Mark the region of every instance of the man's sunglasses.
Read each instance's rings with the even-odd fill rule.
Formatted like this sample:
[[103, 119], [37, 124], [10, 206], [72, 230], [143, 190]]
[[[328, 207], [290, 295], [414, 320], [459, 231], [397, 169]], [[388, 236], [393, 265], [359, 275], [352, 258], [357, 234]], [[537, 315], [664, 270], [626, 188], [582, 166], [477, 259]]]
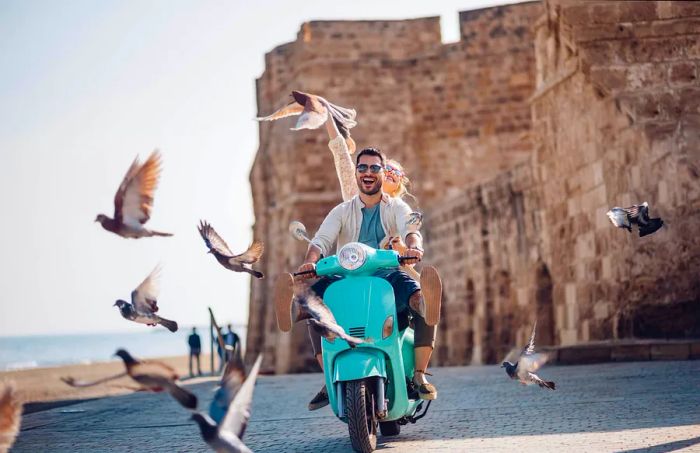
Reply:
[[370, 165], [364, 164], [358, 164], [356, 167], [357, 172], [361, 173], [365, 173], [369, 170], [371, 173], [375, 174], [379, 173], [382, 169], [382, 166], [375, 164]]

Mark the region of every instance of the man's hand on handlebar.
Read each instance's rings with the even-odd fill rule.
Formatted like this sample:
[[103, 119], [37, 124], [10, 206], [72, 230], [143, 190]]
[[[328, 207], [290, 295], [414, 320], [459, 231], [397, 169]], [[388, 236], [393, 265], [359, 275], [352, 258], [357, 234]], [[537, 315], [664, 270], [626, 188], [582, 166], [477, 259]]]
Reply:
[[[414, 264], [422, 260], [423, 251], [415, 248], [408, 248], [403, 256], [404, 257], [403, 264]], [[415, 259], [409, 259], [413, 257]]]
[[297, 271], [294, 275], [298, 278], [303, 280], [316, 277], [316, 267], [315, 263], [304, 263], [299, 267]]

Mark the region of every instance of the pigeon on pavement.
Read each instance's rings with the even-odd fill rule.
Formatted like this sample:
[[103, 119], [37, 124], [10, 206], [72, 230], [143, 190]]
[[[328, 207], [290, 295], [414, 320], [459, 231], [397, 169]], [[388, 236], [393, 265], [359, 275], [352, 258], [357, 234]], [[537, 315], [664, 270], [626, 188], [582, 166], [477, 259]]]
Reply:
[[355, 120], [356, 114], [355, 110], [338, 106], [319, 96], [298, 91], [292, 91], [292, 96], [294, 100], [289, 104], [268, 116], [257, 118], [258, 121], [271, 121], [291, 116], [301, 115], [300, 116], [293, 130], [310, 129], [316, 129], [322, 126], [326, 121], [329, 113], [331, 115], [338, 130], [345, 139], [350, 153], [354, 153], [356, 146], [355, 142], [350, 136], [350, 129], [358, 125]]
[[512, 363], [508, 361], [503, 361], [501, 368], [505, 368], [506, 372], [511, 379], [516, 379], [524, 385], [536, 384], [543, 388], [555, 390], [555, 383], [551, 381], [545, 381], [534, 373], [547, 362], [547, 357], [545, 354], [535, 353], [534, 350], [535, 335], [537, 323], [535, 321], [529, 343], [522, 351], [516, 362]]
[[227, 269], [237, 272], [246, 272], [260, 279], [265, 277], [263, 273], [252, 269], [251, 265], [257, 262], [263, 254], [264, 246], [262, 242], [254, 241], [244, 253], [235, 256], [226, 243], [217, 233], [211, 225], [205, 221], [200, 221], [198, 229], [206, 245], [210, 249], [208, 253], [212, 253], [219, 263]]
[[325, 304], [322, 299], [315, 295], [306, 285], [298, 284], [293, 303], [296, 308], [297, 314], [295, 320], [299, 321], [306, 319], [319, 334], [331, 342], [338, 337], [346, 341], [352, 349], [357, 345], [366, 342], [363, 339], [351, 336], [346, 333], [342, 326], [338, 325], [336, 320], [330, 309]]
[[0, 383], [0, 452], [5, 452], [9, 451], [15, 441], [20, 429], [23, 405], [17, 393], [13, 382], [9, 381], [4, 383]]
[[158, 310], [157, 301], [159, 290], [158, 284], [160, 268], [157, 266], [149, 275], [131, 294], [131, 304], [125, 301], [120, 299], [113, 304], [118, 307], [123, 318], [139, 323], [154, 326], [158, 324], [162, 325], [172, 332], [178, 331], [178, 326], [175, 321], [169, 320], [155, 314]]
[[637, 224], [639, 232], [639, 236], [642, 237], [653, 233], [662, 227], [664, 223], [661, 218], [649, 218], [649, 206], [646, 201], [641, 204], [625, 208], [618, 207], [614, 207], [606, 213], [613, 225], [619, 228], [626, 228], [631, 234], [633, 225]]
[[239, 377], [238, 373], [231, 373], [224, 381], [221, 388], [225, 390], [223, 399], [227, 402], [227, 408], [224, 416], [218, 424], [214, 421], [213, 417], [200, 412], [194, 412], [191, 417], [199, 426], [204, 441], [216, 452], [237, 453], [252, 452], [242, 441], [251, 413], [252, 400], [255, 384], [262, 359], [260, 354], [247, 377], [236, 393], [236, 382]]
[[154, 195], [161, 169], [161, 160], [159, 151], [155, 150], [142, 165], [137, 156], [124, 177], [114, 198], [114, 219], [102, 214], [97, 215], [95, 222], [99, 222], [104, 229], [125, 238], [137, 238], [155, 236], [172, 236], [172, 234], [149, 230], [143, 226], [150, 218]]

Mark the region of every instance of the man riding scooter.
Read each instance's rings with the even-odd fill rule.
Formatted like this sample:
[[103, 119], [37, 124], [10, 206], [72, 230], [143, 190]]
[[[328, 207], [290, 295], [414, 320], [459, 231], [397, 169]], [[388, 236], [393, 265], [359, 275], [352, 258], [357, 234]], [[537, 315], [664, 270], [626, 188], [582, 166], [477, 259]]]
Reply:
[[[356, 165], [356, 181], [360, 191], [358, 195], [334, 208], [324, 220], [308, 248], [304, 262], [298, 269], [301, 278], [315, 277], [315, 264], [323, 256], [329, 256], [349, 242], [359, 242], [375, 249], [388, 237], [400, 237], [407, 246], [404, 263], [411, 264], [420, 261], [423, 255], [422, 238], [419, 232], [408, 228], [411, 208], [400, 199], [389, 197], [381, 192], [384, 177], [385, 157], [378, 149], [366, 148], [357, 154]], [[374, 275], [385, 279], [393, 288], [398, 316], [406, 322], [411, 313], [415, 335], [414, 351], [415, 369], [413, 381], [421, 399], [430, 400], [437, 398], [437, 389], [425, 379], [425, 374], [434, 346], [436, 326], [439, 320], [442, 288], [439, 276], [433, 267], [425, 266], [420, 277], [420, 284], [403, 271], [396, 269], [384, 269], [377, 271]], [[276, 297], [275, 306], [279, 328], [284, 331], [291, 331], [292, 284], [283, 285]], [[327, 275], [310, 287], [321, 298], [330, 284], [339, 278]], [[328, 395], [325, 386], [309, 405], [310, 411], [328, 405]], [[310, 330], [314, 352], [322, 368], [320, 336]]]

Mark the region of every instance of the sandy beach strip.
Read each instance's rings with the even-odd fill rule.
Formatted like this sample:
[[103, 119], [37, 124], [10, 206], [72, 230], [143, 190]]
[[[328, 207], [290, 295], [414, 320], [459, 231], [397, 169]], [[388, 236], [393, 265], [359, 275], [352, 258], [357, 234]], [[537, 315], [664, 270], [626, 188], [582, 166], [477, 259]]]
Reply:
[[[77, 379], [89, 381], [124, 372], [123, 362], [115, 361], [42, 368], [37, 368], [0, 372], [0, 381], [7, 380], [14, 381], [22, 400], [27, 403], [25, 411], [33, 412], [47, 408], [68, 404], [77, 400], [81, 400], [128, 393], [135, 391], [136, 384], [127, 377], [118, 379], [92, 387], [82, 388], [71, 387], [61, 381], [61, 377], [71, 376]], [[176, 369], [181, 378], [186, 380], [189, 376], [188, 361], [188, 355], [155, 358], [150, 360], [158, 360], [166, 363]], [[209, 355], [201, 355], [202, 372], [207, 376], [210, 370], [209, 363]]]

